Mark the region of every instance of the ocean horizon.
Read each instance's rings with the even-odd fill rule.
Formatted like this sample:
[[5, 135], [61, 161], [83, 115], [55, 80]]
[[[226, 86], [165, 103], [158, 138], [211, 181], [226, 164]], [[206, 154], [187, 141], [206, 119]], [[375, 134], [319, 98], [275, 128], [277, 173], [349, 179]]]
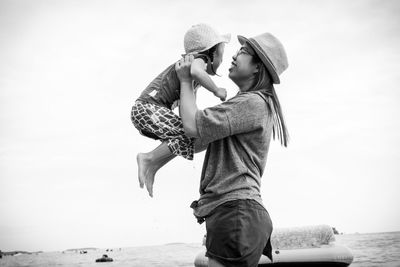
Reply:
[[[29, 254], [17, 254], [13, 256], [4, 256], [0, 260], [1, 266], [8, 267], [19, 267], [66, 266], [98, 266], [95, 260], [102, 257], [104, 254], [113, 259], [113, 262], [101, 263], [101, 266], [132, 266], [136, 267], [149, 266], [160, 266], [169, 267], [178, 266], [185, 267], [194, 266], [194, 260], [197, 254], [203, 251], [202, 243], [186, 243], [174, 242], [162, 245], [115, 248], [69, 248], [62, 251], [52, 251], [40, 252]], [[400, 231], [394, 232], [372, 233], [359, 233], [335, 235], [336, 243], [348, 247], [352, 252], [354, 256], [353, 262], [350, 266], [354, 267], [385, 266], [396, 267], [400, 266]]]

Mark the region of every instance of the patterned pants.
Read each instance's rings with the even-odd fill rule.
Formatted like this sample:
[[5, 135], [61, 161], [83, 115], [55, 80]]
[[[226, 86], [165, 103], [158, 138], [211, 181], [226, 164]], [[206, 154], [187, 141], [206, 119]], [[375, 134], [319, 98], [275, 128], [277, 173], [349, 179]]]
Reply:
[[193, 160], [194, 148], [194, 138], [190, 138], [185, 135], [182, 122], [180, 117], [176, 115], [173, 111], [167, 108], [150, 103], [148, 103], [141, 101], [136, 101], [132, 108], [131, 117], [132, 122], [142, 135], [164, 142], [166, 142], [171, 152], [175, 155], [181, 156], [189, 160]]

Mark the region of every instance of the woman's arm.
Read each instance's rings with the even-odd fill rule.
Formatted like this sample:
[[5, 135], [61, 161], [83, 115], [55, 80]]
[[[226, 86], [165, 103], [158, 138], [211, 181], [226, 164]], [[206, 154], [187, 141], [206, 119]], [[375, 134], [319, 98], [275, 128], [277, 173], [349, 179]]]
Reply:
[[180, 113], [186, 135], [190, 137], [198, 137], [198, 135], [195, 118], [196, 113], [198, 109], [196, 104], [194, 91], [192, 85], [192, 78], [190, 73], [191, 67], [193, 60], [193, 55], [186, 55], [185, 57], [176, 63], [175, 67], [180, 83], [181, 90], [180, 95]]
[[200, 143], [204, 145], [229, 136], [249, 132], [258, 129], [264, 125], [270, 123], [272, 118], [269, 109], [264, 100], [257, 94], [252, 92], [240, 94], [221, 104], [201, 110], [198, 109], [196, 104], [192, 86], [192, 82], [190, 74], [190, 66], [191, 58], [185, 56], [185, 59], [181, 59], [175, 66], [181, 85], [181, 99], [180, 112], [185, 132], [186, 135], [200, 139]]

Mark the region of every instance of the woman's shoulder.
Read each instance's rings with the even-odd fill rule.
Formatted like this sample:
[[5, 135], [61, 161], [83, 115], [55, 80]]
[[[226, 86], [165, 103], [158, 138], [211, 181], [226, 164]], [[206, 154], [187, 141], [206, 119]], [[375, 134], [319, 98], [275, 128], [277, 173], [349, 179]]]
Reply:
[[249, 112], [251, 113], [255, 111], [259, 111], [256, 113], [261, 113], [265, 115], [266, 114], [270, 112], [269, 104], [270, 106], [270, 104], [267, 98], [266, 98], [261, 94], [257, 92], [243, 92], [245, 93], [240, 93], [234, 97], [229, 100], [233, 106], [236, 106], [244, 112]]
[[266, 101], [264, 97], [258, 92], [244, 92], [238, 94], [230, 100], [232, 100], [235, 102], [247, 102], [250, 104], [254, 104], [256, 105], [261, 104], [265, 104]]

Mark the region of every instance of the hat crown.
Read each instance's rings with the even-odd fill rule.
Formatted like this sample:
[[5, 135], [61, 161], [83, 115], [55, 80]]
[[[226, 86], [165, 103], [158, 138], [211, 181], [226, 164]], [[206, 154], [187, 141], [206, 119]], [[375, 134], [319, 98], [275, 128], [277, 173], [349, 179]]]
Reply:
[[257, 44], [258, 44], [262, 51], [269, 59], [278, 75], [281, 75], [288, 67], [288, 61], [286, 52], [282, 44], [276, 37], [269, 33], [264, 33], [249, 39], [253, 39]]
[[230, 38], [230, 35], [222, 36], [214, 29], [210, 26], [201, 22], [200, 24], [194, 25], [185, 33], [184, 40], [184, 48], [186, 53], [201, 52], [211, 48], [212, 47], [221, 42], [229, 42]]
[[288, 67], [288, 61], [287, 57], [286, 52], [282, 44], [276, 37], [269, 33], [264, 33], [259, 35], [252, 38], [247, 38], [243, 36], [238, 35], [238, 39], [241, 44], [247, 43], [254, 49], [256, 53], [263, 63], [272, 77], [273, 83], [278, 84], [280, 83], [279, 75], [283, 73]]

